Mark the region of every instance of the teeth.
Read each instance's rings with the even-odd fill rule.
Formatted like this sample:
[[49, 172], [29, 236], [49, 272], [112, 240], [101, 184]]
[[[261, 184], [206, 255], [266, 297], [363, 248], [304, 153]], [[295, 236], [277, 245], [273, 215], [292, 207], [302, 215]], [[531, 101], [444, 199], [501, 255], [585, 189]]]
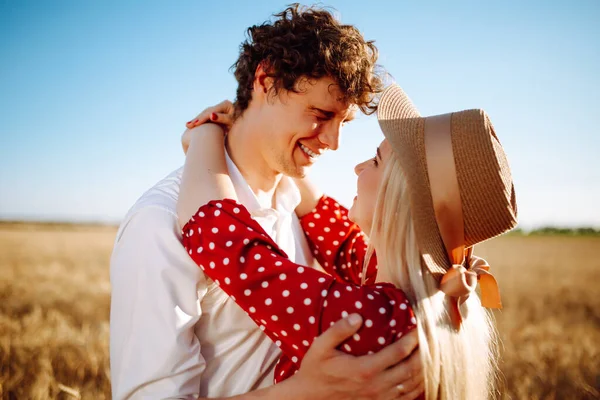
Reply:
[[312, 158], [316, 158], [319, 157], [319, 154], [315, 153], [308, 148], [302, 144], [299, 144], [300, 148]]

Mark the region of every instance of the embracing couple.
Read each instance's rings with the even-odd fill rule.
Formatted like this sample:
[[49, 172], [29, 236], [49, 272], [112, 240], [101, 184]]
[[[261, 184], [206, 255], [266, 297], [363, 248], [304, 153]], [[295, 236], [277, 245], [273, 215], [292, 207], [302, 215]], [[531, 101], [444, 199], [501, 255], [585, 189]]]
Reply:
[[[485, 111], [469, 110], [424, 118], [397, 84], [384, 88], [376, 70], [377, 50], [354, 27], [338, 23], [328, 11], [294, 6], [275, 16], [275, 21], [251, 28], [234, 68], [238, 86], [235, 102], [208, 108], [188, 124], [182, 140], [187, 155], [185, 165], [147, 191], [130, 210], [119, 229], [111, 262], [111, 372], [114, 399], [210, 398], [319, 399], [482, 399], [492, 396], [496, 369], [496, 334], [487, 309], [501, 307], [498, 286], [485, 261], [471, 254], [474, 245], [508, 231], [516, 225], [516, 204], [510, 171], [505, 154]], [[356, 166], [358, 192], [350, 211], [307, 181], [308, 170], [325, 150], [337, 150], [341, 128], [359, 112], [376, 113], [385, 138], [373, 158]]]

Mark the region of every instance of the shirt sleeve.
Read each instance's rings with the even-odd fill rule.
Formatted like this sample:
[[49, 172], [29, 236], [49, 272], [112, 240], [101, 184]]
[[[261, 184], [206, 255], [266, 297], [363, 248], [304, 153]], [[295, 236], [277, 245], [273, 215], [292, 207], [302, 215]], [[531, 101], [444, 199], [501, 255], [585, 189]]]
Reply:
[[[342, 206], [334, 199], [323, 195], [314, 210], [302, 217], [300, 221], [311, 250], [322, 267], [338, 280], [358, 284], [362, 282], [364, 262], [367, 256], [368, 240], [366, 236], [357, 225], [348, 219], [348, 210]], [[374, 283], [377, 273], [377, 261], [376, 256], [373, 252], [366, 271], [365, 283]]]
[[340, 345], [340, 349], [350, 354], [361, 355], [378, 351], [415, 326], [416, 321], [404, 293], [390, 284], [383, 284], [363, 286], [338, 281], [325, 273], [293, 263], [250, 215], [243, 206], [231, 200], [213, 201], [201, 207], [183, 229], [183, 243], [192, 259], [239, 305], [245, 310], [260, 328], [281, 348], [283, 352], [298, 368], [309, 346], [316, 337], [340, 319], [354, 312], [361, 314], [365, 323], [356, 334]]
[[170, 398], [185, 399], [197, 398], [205, 362], [201, 354], [199, 341], [193, 329], [201, 314], [200, 301], [207, 287], [204, 275], [190, 259], [182, 245], [176, 215], [157, 207], [146, 207], [134, 214], [124, 227], [121, 234], [117, 239], [111, 259], [111, 281], [110, 352], [112, 389], [114, 399]]

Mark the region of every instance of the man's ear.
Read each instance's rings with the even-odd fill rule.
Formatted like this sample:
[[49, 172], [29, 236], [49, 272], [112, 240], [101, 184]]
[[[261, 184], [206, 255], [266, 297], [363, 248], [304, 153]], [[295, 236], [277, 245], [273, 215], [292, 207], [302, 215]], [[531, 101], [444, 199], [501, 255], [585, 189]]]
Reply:
[[273, 86], [274, 81], [273, 78], [268, 75], [265, 69], [265, 63], [260, 63], [257, 67], [255, 73], [253, 85], [253, 97], [266, 99]]

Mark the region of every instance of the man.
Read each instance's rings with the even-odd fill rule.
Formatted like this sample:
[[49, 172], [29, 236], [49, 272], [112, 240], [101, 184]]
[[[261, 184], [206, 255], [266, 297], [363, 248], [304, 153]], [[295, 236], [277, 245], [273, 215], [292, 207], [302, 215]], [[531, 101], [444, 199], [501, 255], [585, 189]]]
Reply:
[[[118, 232], [111, 263], [112, 300], [111, 309], [111, 372], [114, 398], [206, 398], [220, 397], [280, 399], [415, 398], [421, 392], [422, 374], [414, 334], [374, 355], [356, 358], [337, 352], [335, 347], [359, 328], [360, 318], [340, 321], [314, 342], [297, 375], [278, 385], [272, 386], [274, 366], [281, 352], [237, 305], [195, 265], [181, 245], [176, 208], [181, 172], [180, 168], [161, 181], [142, 196], [126, 216]], [[239, 198], [262, 226], [295, 262], [312, 266], [313, 260], [294, 211], [300, 200], [300, 193], [290, 177], [302, 177], [324, 150], [337, 150], [341, 126], [352, 118], [355, 106], [366, 112], [373, 111], [372, 96], [380, 90], [380, 80], [373, 72], [377, 56], [375, 45], [365, 41], [354, 27], [339, 24], [328, 12], [315, 9], [301, 10], [296, 6], [287, 9], [272, 23], [250, 28], [248, 41], [243, 44], [235, 73], [238, 84], [234, 113], [235, 120], [228, 135], [228, 167]], [[218, 119], [220, 115], [207, 111], [197, 120]], [[413, 351], [408, 362], [397, 364]]]

